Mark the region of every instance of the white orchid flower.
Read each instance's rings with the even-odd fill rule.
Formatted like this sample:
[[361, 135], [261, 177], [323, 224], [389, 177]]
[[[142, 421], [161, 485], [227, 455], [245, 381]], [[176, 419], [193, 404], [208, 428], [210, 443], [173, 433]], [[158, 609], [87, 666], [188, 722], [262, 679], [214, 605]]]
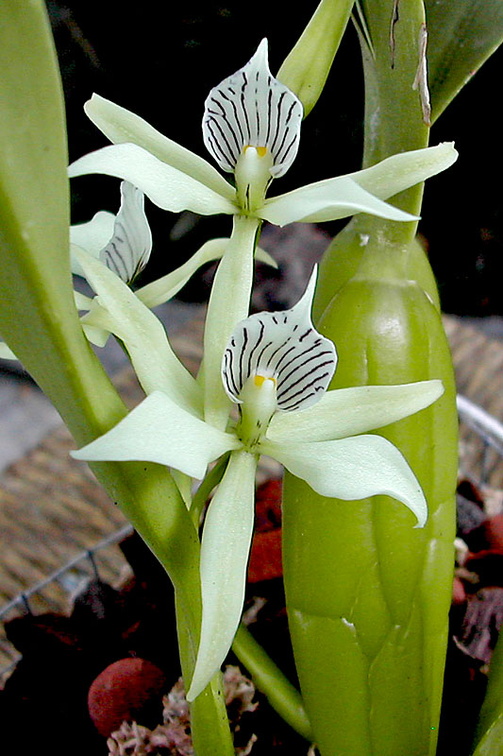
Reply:
[[424, 526], [427, 514], [426, 502], [417, 480], [400, 452], [388, 441], [379, 435], [360, 435], [417, 412], [435, 401], [444, 392], [440, 380], [397, 386], [369, 386], [326, 391], [337, 364], [334, 345], [314, 330], [310, 315], [316, 276], [314, 272], [304, 296], [290, 311], [251, 315], [236, 326], [222, 358], [221, 377], [225, 392], [239, 412], [239, 419], [221, 430], [203, 420], [190, 407], [190, 397], [183, 407], [178, 399], [166, 391], [154, 391], [113, 429], [72, 455], [78, 459], [118, 461], [133, 460], [159, 462], [194, 478], [203, 479], [209, 464], [230, 451], [229, 461], [224, 476], [208, 507], [202, 536], [201, 569], [203, 611], [200, 643], [196, 665], [188, 696], [190, 701], [200, 693], [223, 662], [231, 644], [241, 616], [246, 578], [246, 569], [253, 528], [255, 475], [260, 454], [271, 456], [323, 495], [351, 500], [384, 493], [404, 503], [416, 517], [418, 526]]
[[386, 204], [383, 200], [445, 169], [455, 161], [457, 154], [451, 143], [394, 156], [369, 169], [312, 184], [274, 198], [265, 199], [266, 190], [271, 180], [284, 174], [295, 158], [299, 142], [302, 106], [297, 97], [271, 75], [268, 64], [267, 42], [264, 38], [249, 63], [212, 89], [206, 101], [203, 122], [203, 135], [206, 146], [222, 169], [234, 173], [236, 187], [232, 186], [206, 161], [162, 135], [136, 115], [96, 95], [85, 106], [86, 113], [114, 144], [80, 158], [70, 166], [69, 175], [73, 177], [93, 173], [101, 173], [119, 177], [136, 185], [159, 207], [174, 212], [189, 210], [199, 214], [244, 214], [282, 225], [296, 221], [316, 222], [337, 219], [364, 212], [395, 220], [412, 220], [412, 216]]
[[264, 220], [280, 226], [296, 221], [317, 222], [339, 219], [363, 212], [398, 221], [411, 221], [414, 217], [388, 204], [384, 200], [447, 168], [456, 160], [457, 154], [452, 144], [445, 143], [434, 147], [395, 155], [368, 169], [314, 183], [275, 197], [265, 197], [272, 179], [283, 175], [294, 160], [299, 142], [302, 106], [296, 95], [272, 76], [268, 67], [267, 41], [263, 40], [248, 64], [213, 88], [206, 101], [203, 122], [204, 142], [221, 168], [233, 174], [235, 186], [231, 184], [207, 161], [161, 134], [138, 116], [96, 95], [85, 106], [86, 113], [114, 144], [80, 158], [69, 167], [70, 177], [98, 173], [119, 177], [136, 185], [159, 207], [174, 212], [189, 210], [200, 215], [227, 214], [234, 217], [233, 232], [217, 271], [208, 307], [204, 344], [205, 416], [216, 427], [224, 429], [230, 403], [220, 382], [220, 359], [234, 325], [247, 316], [253, 276], [253, 259], [260, 224]]

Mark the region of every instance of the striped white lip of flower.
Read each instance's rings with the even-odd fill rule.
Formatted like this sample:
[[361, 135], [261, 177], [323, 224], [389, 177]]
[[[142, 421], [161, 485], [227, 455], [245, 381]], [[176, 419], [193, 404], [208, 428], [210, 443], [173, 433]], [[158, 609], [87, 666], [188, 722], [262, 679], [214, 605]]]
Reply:
[[267, 152], [272, 158], [272, 164], [267, 168], [271, 177], [280, 177], [287, 171], [297, 154], [303, 110], [301, 102], [290, 90], [271, 75], [268, 64], [267, 40], [263, 39], [251, 60], [246, 65], [212, 89], [206, 101], [203, 122], [203, 136], [206, 147], [223, 170], [233, 173], [243, 152], [248, 147], [258, 148], [259, 155], [264, 156]]
[[109, 241], [99, 254], [99, 259], [122, 280], [127, 283], [131, 283], [143, 269], [146, 265], [149, 259], [152, 247], [152, 234], [144, 210], [144, 193], [127, 181], [122, 181], [121, 186], [121, 205], [115, 220], [113, 234]]
[[262, 386], [264, 380], [273, 379], [276, 387], [276, 409], [284, 412], [304, 409], [313, 405], [323, 396], [334, 373], [337, 361], [336, 351], [332, 342], [318, 333], [311, 324], [310, 313], [316, 278], [316, 271], [314, 271], [305, 294], [291, 310], [270, 313], [262, 312], [241, 321], [234, 330], [224, 354], [222, 366], [222, 379], [226, 392], [232, 401], [239, 404], [243, 403], [243, 390], [250, 377], [258, 377], [257, 386]]

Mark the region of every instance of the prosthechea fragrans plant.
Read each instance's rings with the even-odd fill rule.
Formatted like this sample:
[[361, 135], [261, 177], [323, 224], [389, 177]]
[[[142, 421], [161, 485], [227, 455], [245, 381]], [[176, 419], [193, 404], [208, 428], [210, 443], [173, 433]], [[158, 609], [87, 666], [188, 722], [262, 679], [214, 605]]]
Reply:
[[[180, 656], [191, 712], [193, 742], [198, 755], [234, 753], [220, 687], [220, 668], [231, 645], [281, 714], [326, 756], [332, 753], [430, 753], [434, 747], [442, 673], [453, 514], [449, 497], [455, 475], [455, 424], [452, 371], [438, 312], [432, 276], [414, 238], [424, 180], [449, 167], [457, 156], [450, 143], [428, 148], [425, 102], [423, 3], [365, 2], [357, 7], [356, 19], [364, 53], [367, 88], [365, 168], [350, 175], [321, 181], [284, 194], [269, 196], [270, 183], [287, 171], [298, 151], [302, 119], [317, 102], [354, 3], [323, 0], [275, 80], [269, 72], [265, 39], [249, 62], [209, 92], [202, 129], [206, 146], [231, 183], [207, 161], [160, 134], [136, 115], [96, 95], [86, 105], [87, 114], [113, 144], [74, 162], [69, 176], [102, 172], [122, 179], [118, 216], [102, 213], [69, 233], [67, 162], [61, 87], [43, 3], [2, 0], [0, 20], [0, 74], [6, 113], [0, 124], [0, 244], [3, 276], [0, 282], [0, 332], [6, 344], [3, 353], [18, 357], [58, 408], [80, 448], [73, 456], [89, 461], [96, 475], [165, 567], [175, 586]], [[252, 528], [255, 473], [260, 454], [274, 456], [288, 471], [285, 498], [285, 577], [294, 649], [305, 703], [239, 623]], [[271, 261], [257, 246], [262, 223], [320, 222], [354, 215], [291, 311], [248, 315], [255, 256]], [[149, 258], [152, 242], [143, 206], [144, 193], [163, 210], [232, 215], [232, 232], [227, 239], [209, 240], [183, 267], [137, 290], [130, 286]], [[180, 364], [152, 307], [174, 296], [201, 264], [213, 259], [220, 260], [208, 305], [201, 372], [195, 379]], [[103, 345], [112, 333], [123, 345], [147, 397], [129, 414], [88, 343]], [[435, 98], [445, 106], [461, 83], [451, 58]], [[375, 335], [384, 319], [399, 318], [400, 347]], [[487, 22], [487, 33], [470, 62], [479, 64], [501, 40]], [[359, 594], [353, 578], [368, 565], [378, 591]], [[96, 296], [87, 299], [73, 292], [70, 272], [85, 276]], [[439, 563], [440, 585], [416, 602], [412, 588], [429, 585]], [[198, 527], [206, 496], [214, 488], [199, 544]], [[449, 452], [440, 466], [432, 444], [437, 437]], [[386, 19], [392, 19], [393, 65], [390, 70]], [[410, 128], [402, 135], [394, 122], [405, 113]], [[347, 556], [338, 554], [336, 572], [331, 552], [345, 541]], [[310, 322], [316, 288], [315, 305], [320, 332]], [[451, 18], [444, 2], [431, 13]], [[423, 476], [426, 465], [435, 471], [433, 485]], [[358, 597], [346, 611], [344, 591]], [[432, 438], [418, 456], [418, 438]], [[479, 26], [484, 28], [485, 10], [477, 10]], [[416, 541], [430, 559], [414, 554]], [[369, 124], [379, 112], [378, 132]], [[203, 480], [193, 497], [193, 480]]]

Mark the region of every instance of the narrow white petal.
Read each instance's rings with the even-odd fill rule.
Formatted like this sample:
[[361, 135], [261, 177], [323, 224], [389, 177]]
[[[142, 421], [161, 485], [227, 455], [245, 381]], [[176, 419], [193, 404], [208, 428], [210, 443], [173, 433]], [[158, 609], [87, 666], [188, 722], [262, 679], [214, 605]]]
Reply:
[[338, 439], [363, 433], [380, 428], [417, 412], [430, 405], [442, 395], [444, 389], [441, 380], [433, 380], [401, 385], [363, 386], [328, 391], [315, 406], [298, 413], [278, 413], [272, 419], [266, 436], [276, 443], [286, 444], [300, 441], [320, 441]]
[[192, 477], [200, 479], [204, 477], [208, 464], [226, 452], [235, 448], [240, 444], [235, 437], [211, 427], [180, 407], [177, 403], [161, 392], [154, 392], [144, 400], [110, 431], [72, 454], [74, 458], [87, 461], [143, 461], [154, 462], [174, 468]]
[[146, 150], [163, 162], [195, 179], [232, 202], [234, 195], [234, 191], [232, 187], [213, 166], [201, 157], [163, 135], [144, 120], [130, 111], [94, 93], [92, 97], [83, 108], [90, 119], [114, 144], [133, 143]]
[[301, 102], [290, 90], [271, 75], [268, 64], [267, 40], [263, 39], [250, 62], [212, 89], [206, 101], [203, 122], [203, 134], [205, 145], [223, 170], [233, 172], [244, 146], [265, 147], [273, 156], [272, 176], [279, 177], [287, 171], [297, 154], [303, 110]]
[[183, 265], [166, 275], [136, 290], [136, 295], [147, 307], [152, 308], [174, 297], [200, 267], [211, 261], [219, 259], [223, 256], [229, 242], [229, 238], [217, 238], [207, 242]]
[[203, 611], [200, 642], [196, 664], [187, 698], [190, 702], [203, 690], [220, 667], [229, 651], [242, 614], [248, 558], [253, 530], [255, 475], [257, 460], [255, 456], [243, 451], [239, 451], [232, 454], [225, 474], [209, 506], [203, 530], [201, 552], [201, 580]]
[[152, 202], [162, 209], [174, 212], [189, 210], [201, 215], [224, 214], [233, 214], [237, 208], [228, 197], [215, 191], [196, 179], [165, 163], [137, 145], [125, 143], [106, 147], [86, 155], [71, 164], [69, 168], [69, 176], [73, 177], [90, 174], [103, 174], [117, 177], [128, 181], [136, 186], [148, 196]]
[[386, 199], [447, 169], [457, 160], [458, 154], [454, 147], [453, 143], [442, 143], [434, 147], [410, 151], [391, 156], [373, 166], [348, 175], [363, 188], [382, 199]]
[[0, 359], [11, 360], [16, 360], [18, 359], [14, 353], [10, 349], [5, 342], [0, 342]]
[[324, 496], [349, 500], [356, 500], [375, 495], [388, 495], [405, 504], [417, 518], [417, 527], [423, 527], [427, 518], [427, 504], [420, 486], [408, 464], [397, 448], [387, 440], [377, 435], [362, 435], [338, 440], [287, 444], [273, 443], [265, 440], [261, 443], [260, 450], [280, 462], [294, 475], [304, 480], [316, 491]]
[[308, 407], [318, 401], [326, 390], [335, 370], [336, 364], [335, 348], [332, 342], [319, 334], [312, 325], [310, 313], [316, 280], [315, 268], [304, 295], [292, 309], [274, 313], [263, 312], [253, 315], [242, 321], [236, 326], [225, 350], [222, 365], [222, 378], [226, 392], [233, 402], [240, 403], [240, 395], [249, 377], [255, 375], [274, 378], [276, 382], [277, 408], [281, 411], [291, 411]]
[[99, 261], [79, 251], [78, 259], [90, 284], [98, 296], [97, 301], [83, 320], [86, 325], [109, 330], [124, 343], [142, 387], [147, 394], [157, 389], [165, 392], [188, 410], [197, 414], [201, 413], [202, 398], [201, 391], [196, 381], [178, 360], [171, 347], [163, 326], [156, 316], [142, 303], [124, 282]]
[[115, 220], [113, 234], [105, 246], [101, 249], [99, 257], [106, 266], [127, 283], [131, 283], [148, 262], [152, 248], [152, 236], [144, 209], [144, 194], [136, 187], [124, 180], [121, 184], [121, 205]]
[[115, 217], [113, 213], [106, 211], [98, 211], [90, 221], [79, 224], [71, 225], [70, 230], [71, 256], [71, 272], [80, 276], [84, 276], [82, 269], [74, 253], [74, 248], [78, 247], [95, 257], [98, 258], [101, 251], [112, 237], [114, 231]]
[[343, 176], [310, 184], [274, 198], [267, 199], [260, 211], [260, 216], [276, 225], [283, 226], [292, 222], [321, 222], [339, 219], [362, 212], [397, 221], [408, 221], [413, 220], [417, 218], [386, 203], [361, 187], [356, 181], [349, 177]]
[[[93, 298], [87, 296], [78, 291], [74, 290], [74, 298], [75, 304], [78, 310], [82, 311], [86, 311], [90, 309], [92, 305]], [[82, 270], [82, 276], [84, 276], [84, 272]]]
[[81, 322], [82, 327], [88, 341], [95, 346], [102, 348], [106, 345], [110, 336], [110, 331], [107, 329], [85, 323], [85, 318], [83, 318]]
[[226, 253], [219, 264], [214, 278], [207, 309], [204, 336], [204, 358], [203, 362], [205, 405], [205, 419], [218, 427], [225, 428], [228, 420], [230, 403], [222, 385], [221, 372], [222, 357], [234, 325], [248, 315], [253, 280], [255, 245], [259, 224], [257, 219], [235, 214], [233, 221], [233, 231]]
[[293, 221], [319, 222], [338, 219], [362, 212], [393, 220], [406, 221], [415, 218], [379, 200], [385, 200], [404, 190], [441, 172], [454, 163], [458, 155], [452, 143], [443, 143], [437, 146], [394, 155], [369, 168], [343, 176], [325, 180], [305, 186], [281, 196], [267, 200], [261, 212], [261, 217], [277, 225], [284, 225]]
[[[229, 242], [229, 238], [217, 238], [208, 241], [183, 265], [166, 275], [136, 290], [136, 295], [148, 308], [153, 308], [173, 298], [190, 279], [199, 268], [208, 263], [222, 258]], [[256, 259], [273, 267], [278, 267], [274, 259], [264, 250], [256, 248]]]

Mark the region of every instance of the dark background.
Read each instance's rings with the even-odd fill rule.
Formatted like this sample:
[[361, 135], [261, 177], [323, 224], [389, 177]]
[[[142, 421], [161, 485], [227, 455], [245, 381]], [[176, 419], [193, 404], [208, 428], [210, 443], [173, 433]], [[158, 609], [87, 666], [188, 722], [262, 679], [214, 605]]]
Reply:
[[[94, 91], [135, 112], [171, 138], [207, 158], [200, 131], [204, 100], [210, 88], [248, 61], [263, 36], [269, 39], [271, 69], [274, 74], [302, 31], [319, 0], [306, 0], [293, 11], [291, 2], [257, 0], [251, 5], [240, 0], [163, 2], [148, 0], [126, 6], [123, 2], [100, 0], [47, 0], [61, 67], [67, 106], [70, 161], [108, 142], [86, 117], [81, 107]], [[468, 84], [432, 129], [431, 143], [454, 140], [461, 156], [453, 168], [428, 182], [420, 230], [428, 244], [430, 259], [440, 286], [443, 307], [446, 312], [475, 315], [503, 314], [501, 283], [503, 279], [503, 225], [500, 175], [502, 170], [500, 102], [503, 49], [499, 49]], [[359, 49], [355, 33], [350, 25], [322, 96], [303, 126], [300, 156], [275, 190], [280, 193], [308, 182], [359, 169], [361, 160], [363, 91]], [[228, 218], [203, 218], [180, 241], [170, 241], [170, 234], [177, 218], [150, 205], [148, 211], [154, 234], [154, 251], [149, 275], [159, 275], [181, 264], [206, 238], [228, 233]], [[100, 177], [84, 177], [72, 181], [73, 222], [88, 220], [98, 209], [118, 210], [118, 189], [116, 180]], [[332, 235], [340, 226], [332, 223], [324, 228]], [[184, 297], [198, 296], [200, 292], [188, 289]]]

